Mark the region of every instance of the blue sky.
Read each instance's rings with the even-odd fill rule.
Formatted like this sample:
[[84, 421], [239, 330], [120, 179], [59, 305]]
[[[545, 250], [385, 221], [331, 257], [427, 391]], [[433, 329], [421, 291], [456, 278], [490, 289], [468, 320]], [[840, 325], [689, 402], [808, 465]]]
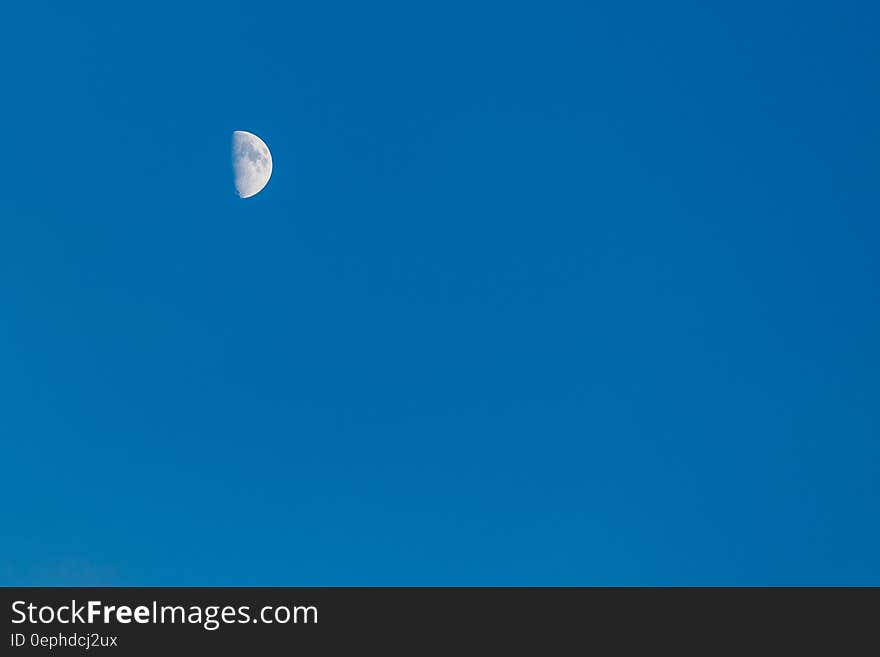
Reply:
[[[0, 584], [214, 585], [461, 584], [880, 584], [880, 225], [880, 44], [880, 12], [874, 3], [742, 2], [719, 8], [696, 2], [502, 3], [215, 3], [16, 3], [0, 10], [3, 142], [0, 189]], [[229, 151], [232, 130], [254, 131], [273, 149], [274, 176], [259, 196], [243, 201], [233, 193]]]

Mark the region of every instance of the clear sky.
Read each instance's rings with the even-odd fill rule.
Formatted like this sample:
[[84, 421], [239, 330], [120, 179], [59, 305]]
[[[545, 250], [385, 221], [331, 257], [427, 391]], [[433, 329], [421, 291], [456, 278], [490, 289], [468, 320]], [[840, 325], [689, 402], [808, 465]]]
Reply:
[[[0, 583], [145, 585], [530, 584], [880, 584], [880, 10], [875, 2], [570, 2], [216, 2], [7, 2], [0, 11], [3, 156], [0, 166]], [[259, 196], [239, 200], [233, 186], [229, 147], [234, 129], [257, 133], [273, 150], [274, 176]]]

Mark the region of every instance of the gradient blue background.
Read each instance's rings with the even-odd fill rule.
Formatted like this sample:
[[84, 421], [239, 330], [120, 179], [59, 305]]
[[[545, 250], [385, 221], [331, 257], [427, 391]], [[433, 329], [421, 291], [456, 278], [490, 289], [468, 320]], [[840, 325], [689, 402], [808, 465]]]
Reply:
[[[3, 148], [0, 171], [0, 584], [164, 584], [880, 584], [880, 127], [880, 10], [875, 3], [738, 2], [712, 9], [697, 1], [568, 3], [227, 3], [6, 3], [0, 11]], [[244, 201], [234, 195], [228, 149], [235, 128], [264, 137], [275, 156], [275, 174], [261, 195]]]

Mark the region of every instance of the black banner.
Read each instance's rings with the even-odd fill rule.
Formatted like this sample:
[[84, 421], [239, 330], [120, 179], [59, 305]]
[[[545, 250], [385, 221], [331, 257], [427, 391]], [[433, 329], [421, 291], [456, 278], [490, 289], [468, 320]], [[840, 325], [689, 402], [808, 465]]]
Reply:
[[419, 654], [436, 649], [462, 654], [497, 654], [499, 650], [538, 654], [586, 654], [599, 650], [625, 654], [684, 649], [716, 650], [730, 647], [751, 650], [823, 649], [838, 654], [877, 654], [880, 589], [544, 588], [2, 588], [4, 634], [0, 654], [108, 655], [295, 654]]

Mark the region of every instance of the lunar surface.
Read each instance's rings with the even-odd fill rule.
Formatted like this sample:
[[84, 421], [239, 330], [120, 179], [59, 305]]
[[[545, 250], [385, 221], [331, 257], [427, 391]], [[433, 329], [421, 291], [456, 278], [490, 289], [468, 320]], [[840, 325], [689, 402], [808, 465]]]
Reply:
[[234, 131], [232, 143], [232, 157], [236, 191], [241, 198], [248, 198], [254, 196], [264, 188], [272, 174], [272, 159], [271, 154], [265, 142], [254, 134], [244, 131]]

